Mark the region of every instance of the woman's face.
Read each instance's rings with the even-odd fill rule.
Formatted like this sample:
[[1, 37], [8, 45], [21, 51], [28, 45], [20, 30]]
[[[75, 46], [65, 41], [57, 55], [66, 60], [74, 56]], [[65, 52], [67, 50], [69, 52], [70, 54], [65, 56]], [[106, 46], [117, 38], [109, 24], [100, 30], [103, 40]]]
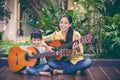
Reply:
[[71, 25], [68, 20], [67, 17], [62, 17], [59, 23], [59, 27], [62, 32], [64, 32], [68, 31], [68, 30]]
[[42, 40], [39, 38], [32, 38], [32, 42], [35, 47], [39, 47]]

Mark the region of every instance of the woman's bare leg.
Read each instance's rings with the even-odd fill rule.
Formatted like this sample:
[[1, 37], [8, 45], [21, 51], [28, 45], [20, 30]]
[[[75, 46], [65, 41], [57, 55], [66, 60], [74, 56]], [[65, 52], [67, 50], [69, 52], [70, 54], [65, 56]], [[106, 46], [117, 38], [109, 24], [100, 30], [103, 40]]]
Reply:
[[56, 73], [61, 74], [64, 72], [61, 70], [55, 69], [53, 72], [53, 74], [58, 74]]

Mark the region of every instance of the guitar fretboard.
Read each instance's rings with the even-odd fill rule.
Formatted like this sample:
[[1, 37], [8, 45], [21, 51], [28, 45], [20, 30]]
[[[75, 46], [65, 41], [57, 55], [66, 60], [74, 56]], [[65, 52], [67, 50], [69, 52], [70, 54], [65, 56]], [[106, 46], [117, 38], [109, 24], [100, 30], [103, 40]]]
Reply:
[[82, 36], [80, 39], [70, 42], [58, 47], [55, 47], [55, 49], [56, 51], [62, 49], [71, 47], [76, 41], [77, 44], [82, 43], [91, 43], [92, 37], [92, 36], [93, 35], [89, 34], [85, 36]]
[[59, 54], [57, 52], [54, 52], [50, 53], [45, 53], [41, 54], [43, 53], [35, 54], [34, 53], [33, 58], [39, 58], [52, 56], [57, 56]]
[[71, 42], [58, 47], [55, 47], [55, 50], [58, 50], [70, 47], [71, 46], [72, 46], [75, 41], [73, 42]]

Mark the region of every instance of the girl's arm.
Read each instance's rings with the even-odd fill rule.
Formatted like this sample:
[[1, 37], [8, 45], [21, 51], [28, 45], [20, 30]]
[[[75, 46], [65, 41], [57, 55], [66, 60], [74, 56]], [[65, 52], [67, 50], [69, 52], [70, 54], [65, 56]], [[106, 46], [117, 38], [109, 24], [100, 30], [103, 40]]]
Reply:
[[29, 46], [20, 46], [20, 50], [21, 49], [27, 53], [29, 53], [27, 54], [31, 57], [33, 57], [32, 52], [32, 51], [26, 48]]

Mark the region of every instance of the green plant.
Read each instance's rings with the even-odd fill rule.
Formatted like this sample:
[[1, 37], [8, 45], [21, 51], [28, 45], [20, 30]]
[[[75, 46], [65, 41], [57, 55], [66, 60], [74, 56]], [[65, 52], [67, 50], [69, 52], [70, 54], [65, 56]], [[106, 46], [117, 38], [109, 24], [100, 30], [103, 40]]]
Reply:
[[1, 52], [0, 53], [0, 57], [7, 57], [9, 51], [11, 47], [16, 46], [31, 45], [31, 40], [29, 40], [25, 42], [21, 41], [14, 42], [13, 40], [13, 42], [9, 41], [0, 41], [0, 48], [3, 49], [5, 50]]
[[8, 19], [10, 19], [11, 11], [10, 10], [5, 8], [5, 0], [0, 0], [0, 20], [4, 20], [6, 17], [6, 21]]
[[[34, 1], [23, 0], [19, 0], [20, 3], [22, 7], [23, 10], [24, 8], [24, 12], [25, 11], [35, 19], [36, 23], [33, 23], [35, 24], [29, 22], [29, 21], [20, 20], [20, 22], [23, 22], [35, 27], [35, 28], [42, 29], [44, 32], [46, 34], [50, 32], [52, 32], [56, 30], [58, 30], [58, 21], [61, 15], [61, 11], [58, 5], [55, 0], [49, 0], [50, 4], [49, 6], [46, 4], [38, 0], [33, 2]], [[37, 5], [41, 6], [39, 8], [35, 6], [34, 7], [34, 4]], [[31, 7], [33, 8], [30, 8]]]
[[50, 0], [50, 4], [52, 5], [48, 6], [44, 3], [41, 2], [42, 7], [42, 11], [39, 12], [39, 17], [38, 21], [41, 25], [41, 30], [42, 28], [45, 32], [46, 28], [48, 30], [55, 31], [58, 26], [58, 24], [57, 23], [60, 17], [61, 12], [59, 8], [60, 7], [56, 5], [58, 4], [53, 0]]
[[119, 52], [120, 44], [120, 22], [119, 17], [120, 19], [120, 14], [117, 14], [112, 17], [107, 17], [108, 20], [106, 21], [109, 21], [109, 25], [105, 25], [104, 28], [103, 38], [105, 42], [103, 43], [106, 43], [102, 46], [105, 48], [104, 53], [109, 53], [106, 55], [110, 56], [119, 57], [120, 56]]
[[[77, 3], [81, 4], [83, 6], [86, 11], [84, 15], [83, 20], [85, 20], [85, 21], [81, 23], [81, 28], [82, 30], [80, 31], [85, 31], [82, 33], [86, 32], [90, 32], [93, 36], [94, 37], [93, 39], [93, 43], [95, 47], [95, 52], [98, 54], [100, 54], [107, 57], [118, 57], [117, 55], [119, 55], [119, 50], [120, 44], [119, 46], [120, 38], [120, 15], [119, 17], [120, 13], [120, 8], [119, 3], [120, 5], [120, 0], [74, 0], [72, 1], [77, 1]], [[113, 55], [114, 53], [114, 56]]]

